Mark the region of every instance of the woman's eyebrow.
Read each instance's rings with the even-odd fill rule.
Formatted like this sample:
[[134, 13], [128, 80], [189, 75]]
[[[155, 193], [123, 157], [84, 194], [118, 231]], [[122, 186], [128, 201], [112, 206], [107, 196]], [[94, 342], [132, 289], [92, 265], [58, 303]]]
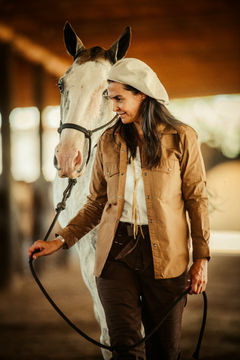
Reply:
[[102, 95], [108, 97], [112, 99], [115, 99], [123, 97], [122, 95], [116, 95], [113, 97], [110, 96], [107, 89], [105, 89]]
[[115, 95], [113, 98], [113, 99], [122, 98], [124, 96], [120, 95]]

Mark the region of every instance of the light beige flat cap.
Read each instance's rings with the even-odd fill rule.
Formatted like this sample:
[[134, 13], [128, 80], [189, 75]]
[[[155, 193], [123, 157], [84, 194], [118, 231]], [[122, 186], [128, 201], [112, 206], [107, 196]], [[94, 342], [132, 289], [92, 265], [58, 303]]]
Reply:
[[169, 103], [169, 98], [167, 93], [164, 87], [158, 78], [156, 73], [145, 63], [138, 59], [132, 58], [124, 58], [113, 65], [108, 75], [108, 79], [117, 82], [131, 86], [152, 98], [165, 105]]

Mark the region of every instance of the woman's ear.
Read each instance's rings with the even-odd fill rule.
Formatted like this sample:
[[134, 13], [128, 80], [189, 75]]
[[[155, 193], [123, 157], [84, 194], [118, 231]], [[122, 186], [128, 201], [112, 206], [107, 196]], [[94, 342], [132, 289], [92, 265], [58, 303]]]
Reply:
[[140, 95], [142, 100], [146, 99], [147, 95], [141, 92], [140, 91]]

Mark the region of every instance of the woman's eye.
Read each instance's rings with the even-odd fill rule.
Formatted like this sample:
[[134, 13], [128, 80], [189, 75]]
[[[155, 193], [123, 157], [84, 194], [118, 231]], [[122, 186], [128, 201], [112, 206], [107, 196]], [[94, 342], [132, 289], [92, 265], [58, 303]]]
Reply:
[[58, 86], [61, 93], [64, 91], [63, 81], [61, 78], [58, 83]]

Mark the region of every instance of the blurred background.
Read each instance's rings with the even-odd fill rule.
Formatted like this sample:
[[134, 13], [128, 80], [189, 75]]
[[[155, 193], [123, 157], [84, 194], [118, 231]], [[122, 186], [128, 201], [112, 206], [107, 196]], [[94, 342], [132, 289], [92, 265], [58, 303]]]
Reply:
[[[28, 265], [27, 249], [37, 238], [43, 238], [54, 215], [52, 199], [52, 182], [55, 176], [53, 164], [53, 152], [58, 140], [60, 94], [57, 86], [58, 80], [72, 63], [72, 58], [67, 54], [63, 41], [63, 26], [68, 20], [86, 47], [101, 46], [108, 49], [129, 24], [132, 30], [132, 40], [127, 56], [141, 59], [153, 68], [166, 88], [170, 98], [169, 109], [176, 117], [192, 126], [198, 133], [207, 173], [208, 187], [211, 205], [211, 238], [212, 258], [209, 265], [209, 282], [208, 286], [209, 308], [208, 321], [201, 352], [203, 359], [240, 359], [240, 287], [239, 283], [240, 265], [240, 2], [233, 0], [190, 1], [184, 0], [120, 0], [116, 2], [108, 0], [42, 0], [36, 1], [0, 0], [0, 222], [0, 359], [102, 359], [100, 350], [89, 344], [64, 323], [46, 301], [31, 276]], [[36, 269], [58, 303], [75, 322], [98, 340], [99, 330], [92, 309], [92, 300], [82, 280], [78, 259], [74, 248], [67, 252], [60, 252], [47, 259], [41, 259], [36, 265]], [[183, 360], [190, 359], [195, 348], [202, 315], [202, 298], [190, 296], [184, 316], [182, 342]]]

